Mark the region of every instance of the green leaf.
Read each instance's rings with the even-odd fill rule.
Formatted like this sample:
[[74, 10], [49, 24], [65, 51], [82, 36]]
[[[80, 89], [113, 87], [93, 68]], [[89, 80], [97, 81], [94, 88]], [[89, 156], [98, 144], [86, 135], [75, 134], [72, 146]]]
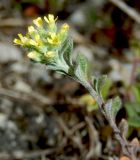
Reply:
[[132, 103], [126, 103], [126, 105], [125, 106], [127, 111], [130, 117], [131, 115], [135, 116], [135, 114], [140, 114], [140, 103], [136, 103], [130, 102]]
[[132, 89], [133, 92], [135, 96], [136, 100], [136, 101], [140, 103], [140, 86], [136, 85], [137, 86], [133, 86]]
[[115, 98], [110, 100], [106, 103], [104, 107], [105, 107], [105, 112], [106, 110], [105, 114], [109, 115], [106, 117], [109, 117], [110, 120], [115, 121], [116, 116], [121, 106], [121, 101], [119, 97], [115, 97]]
[[128, 122], [130, 126], [135, 127], [140, 127], [140, 104], [138, 103], [126, 103], [125, 106], [128, 117]]
[[[105, 86], [105, 84], [106, 84], [106, 87], [110, 87], [108, 82], [107, 82], [107, 76], [106, 75], [103, 75], [99, 77], [93, 77], [93, 87], [98, 94], [101, 95], [101, 94], [103, 90], [102, 90], [103, 86]], [[107, 89], [105, 88], [105, 89]], [[106, 83], [107, 82], [107, 83]], [[107, 83], [108, 83], [108, 84]], [[105, 91], [104, 92], [105, 92]]]
[[61, 60], [66, 62], [69, 66], [72, 66], [72, 57], [71, 57], [73, 49], [73, 42], [72, 38], [67, 38], [63, 43], [59, 51], [59, 55]]
[[140, 116], [136, 115], [134, 116], [136, 117], [129, 117], [128, 122], [129, 125], [133, 127], [138, 127], [136, 128], [140, 127]]
[[104, 86], [103, 84], [100, 90], [101, 94], [104, 99], [106, 99], [107, 95], [108, 97], [109, 90], [111, 86], [111, 82], [110, 79], [106, 78], [104, 84]]
[[52, 65], [47, 65], [47, 69], [59, 72], [61, 74], [67, 75], [65, 74], [67, 74], [65, 70], [62, 68], [55, 65], [54, 65], [50, 64]]
[[120, 98], [118, 96], [113, 99], [112, 100], [112, 114], [115, 118], [117, 114], [120, 109], [122, 103]]
[[74, 68], [75, 75], [80, 79], [83, 80], [86, 78], [87, 80], [88, 74], [88, 62], [85, 56], [81, 54], [78, 54], [76, 60], [76, 64]]
[[78, 54], [77, 59], [77, 60], [82, 71], [85, 76], [86, 77], [87, 77], [88, 67], [88, 62], [86, 57], [82, 54]]

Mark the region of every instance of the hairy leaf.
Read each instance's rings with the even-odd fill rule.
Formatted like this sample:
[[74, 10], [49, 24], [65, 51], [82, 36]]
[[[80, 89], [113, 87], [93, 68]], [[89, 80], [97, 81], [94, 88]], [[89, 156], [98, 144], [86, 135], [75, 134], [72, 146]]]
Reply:
[[101, 95], [101, 90], [103, 86], [104, 86], [107, 79], [107, 76], [105, 75], [103, 75], [99, 77], [93, 77], [93, 86], [96, 92]]
[[115, 118], [117, 114], [120, 109], [122, 102], [121, 104], [121, 100], [118, 96], [113, 99], [112, 100], [112, 114]]
[[106, 81], [105, 79], [104, 86], [103, 84], [100, 90], [101, 94], [104, 99], [106, 99], [107, 95], [108, 97], [109, 90], [111, 86], [111, 82], [110, 79], [106, 78]]
[[73, 49], [73, 40], [71, 38], [67, 38], [63, 43], [59, 51], [59, 55], [62, 61], [65, 61], [70, 67], [72, 64], [72, 58], [71, 57]]
[[85, 56], [81, 54], [78, 54], [76, 61], [76, 64], [74, 69], [75, 73], [75, 74], [78, 78], [82, 80], [83, 78], [83, 80], [86, 79], [87, 79], [88, 75], [88, 64], [87, 60]]
[[121, 101], [119, 97], [115, 97], [115, 98], [110, 100], [106, 103], [105, 108], [107, 116], [108, 117], [112, 120], [114, 121], [117, 114], [121, 106]]

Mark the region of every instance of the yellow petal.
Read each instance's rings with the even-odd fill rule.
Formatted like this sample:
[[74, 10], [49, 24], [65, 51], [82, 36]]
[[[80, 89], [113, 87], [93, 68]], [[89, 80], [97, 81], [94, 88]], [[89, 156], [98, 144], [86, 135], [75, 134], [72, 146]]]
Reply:
[[54, 32], [49, 32], [50, 38], [47, 38], [48, 42], [51, 44], [56, 45], [61, 43], [59, 36]]
[[70, 30], [69, 29], [69, 25], [66, 23], [62, 25], [61, 30], [66, 31]]
[[36, 41], [38, 45], [42, 45], [42, 41], [39, 34], [36, 34], [35, 37], [35, 41]]
[[33, 51], [31, 52], [29, 52], [27, 56], [31, 59], [36, 59], [37, 57], [37, 52]]
[[47, 17], [45, 16], [44, 15], [44, 19], [48, 24], [49, 22], [49, 21]]
[[47, 38], [47, 40], [50, 44], [55, 45], [61, 44], [60, 43], [60, 41], [57, 37], [52, 39], [51, 38]]
[[45, 15], [44, 18], [44, 20], [49, 24], [55, 23], [55, 21], [56, 21], [58, 17], [54, 18], [54, 15], [50, 14], [48, 14], [48, 19]]
[[21, 34], [18, 34], [19, 38], [20, 38], [22, 43], [25, 44], [28, 40], [29, 39]]
[[55, 22], [54, 15], [50, 14], [49, 13], [48, 18], [50, 23], [54, 23]]
[[41, 17], [36, 18], [38, 19], [33, 20], [33, 22], [38, 28], [39, 26], [39, 28], [43, 26], [43, 22], [41, 18]]
[[23, 35], [22, 34], [18, 34], [19, 38], [22, 39], [23, 37]]
[[33, 26], [29, 26], [28, 29], [29, 34], [32, 34], [36, 31], [34, 27]]
[[15, 38], [13, 42], [18, 45], [23, 45], [21, 41], [22, 40], [16, 39]]
[[35, 46], [38, 46], [38, 43], [35, 41], [31, 39], [29, 41], [28, 39], [28, 44]]
[[58, 38], [57, 37], [56, 33], [52, 32], [51, 31], [50, 35], [52, 39]]
[[47, 41], [51, 44], [53, 44], [53, 42], [51, 38], [47, 38]]

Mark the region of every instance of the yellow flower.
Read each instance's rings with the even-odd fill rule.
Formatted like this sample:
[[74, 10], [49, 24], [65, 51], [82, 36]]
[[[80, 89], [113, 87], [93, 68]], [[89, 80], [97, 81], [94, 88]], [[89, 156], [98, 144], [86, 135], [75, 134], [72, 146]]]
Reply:
[[29, 39], [21, 34], [18, 34], [18, 35], [20, 39], [23, 44], [26, 44], [28, 40]]
[[28, 40], [29, 39], [21, 34], [18, 34], [18, 35], [20, 39], [14, 39], [14, 43], [18, 45], [22, 45], [22, 46], [27, 44]]
[[[55, 19], [54, 15], [50, 14], [47, 15], [49, 16], [44, 16], [44, 21], [48, 24], [44, 25], [43, 19], [40, 17], [39, 17], [34, 20], [33, 21], [34, 25], [29, 26], [27, 34], [24, 37], [22, 34], [18, 34], [19, 39], [14, 39], [14, 43], [18, 45], [20, 45], [28, 49], [29, 52], [28, 55], [29, 58], [34, 60], [38, 62], [43, 62], [43, 64], [45, 59], [47, 62], [47, 58], [48, 58], [48, 62], [52, 60], [56, 60], [54, 59], [57, 58], [58, 54], [57, 53], [59, 49], [60, 46], [61, 48], [61, 45], [67, 37], [67, 33], [69, 29], [69, 25], [65, 23], [65, 24], [62, 25], [60, 29], [58, 29], [56, 24], [57, 16]], [[49, 49], [49, 51], [45, 51]], [[30, 50], [31, 49], [33, 50]], [[53, 51], [54, 50], [56, 51]]]
[[61, 31], [66, 32], [69, 30], [69, 25], [66, 23], [61, 26]]
[[61, 43], [59, 36], [55, 33], [53, 32], [52, 34], [50, 31], [49, 35], [50, 33], [50, 38], [47, 38], [47, 40], [50, 44], [55, 45], [57, 45]]
[[18, 34], [18, 35], [20, 39], [14, 39], [14, 43], [18, 45], [23, 45], [21, 46], [26, 45], [27, 45], [29, 41], [29, 39], [21, 34]]
[[45, 53], [45, 57], [51, 59], [49, 58], [54, 58], [55, 56], [55, 52], [53, 51], [49, 51]]
[[54, 16], [55, 15], [49, 14], [48, 17], [44, 16], [44, 20], [48, 23], [48, 28], [53, 31], [56, 31], [57, 29], [57, 25], [56, 27], [55, 21], [57, 20], [57, 16], [55, 19]]
[[23, 36], [21, 35], [23, 34], [18, 34], [18, 35], [21, 40], [21, 44], [24, 45], [29, 45], [38, 46], [38, 43], [32, 39], [28, 39], [27, 37]]
[[54, 24], [58, 17], [57, 16], [54, 20], [54, 15], [50, 14], [48, 14], [48, 19], [45, 15], [44, 18], [44, 20], [49, 24]]
[[29, 34], [31, 34], [35, 33], [36, 30], [35, 29], [33, 26], [29, 26], [28, 29]]
[[42, 45], [42, 41], [39, 34], [36, 34], [35, 36], [35, 40], [38, 45], [38, 46]]
[[37, 47], [38, 45], [39, 44], [35, 41], [31, 39], [30, 38], [27, 42], [28, 45], [32, 45]]
[[36, 52], [34, 51], [30, 52], [29, 52], [27, 56], [31, 59], [35, 59], [36, 57]]
[[16, 39], [15, 38], [13, 42], [17, 45], [22, 45], [24, 44], [20, 41], [22, 40]]
[[66, 23], [62, 25], [60, 30], [59, 35], [62, 41], [64, 40], [67, 34], [69, 29], [69, 25]]
[[41, 28], [43, 26], [43, 22], [41, 18], [41, 17], [36, 18], [38, 19], [33, 20], [33, 22], [37, 27]]

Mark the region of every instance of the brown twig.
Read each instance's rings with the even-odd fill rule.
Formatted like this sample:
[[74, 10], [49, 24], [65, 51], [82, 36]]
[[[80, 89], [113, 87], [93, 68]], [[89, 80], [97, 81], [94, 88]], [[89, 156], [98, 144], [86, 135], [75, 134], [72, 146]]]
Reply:
[[95, 128], [93, 124], [91, 119], [88, 117], [85, 118], [85, 119], [87, 123], [89, 132], [89, 150], [86, 156], [86, 160], [89, 160], [94, 157], [98, 158], [99, 155], [97, 154], [100, 154], [101, 148], [99, 140], [99, 137], [98, 133]]
[[13, 100], [20, 101], [18, 102], [23, 102], [35, 104], [45, 105], [49, 105], [53, 104], [53, 101], [50, 99], [44, 96], [39, 94], [40, 93], [35, 92], [27, 93], [16, 91], [4, 88], [1, 88], [0, 86], [0, 96], [3, 97], [7, 97]]
[[78, 136], [78, 140], [77, 137], [73, 135], [73, 132], [69, 129], [68, 128], [64, 122], [62, 118], [58, 117], [56, 118], [58, 119], [56, 119], [61, 128], [67, 137], [68, 138], [71, 140], [72, 140], [72, 142], [81, 150], [79, 151], [83, 151], [83, 146], [80, 138]]
[[73, 126], [72, 130], [71, 128], [71, 133], [74, 134], [74, 132], [75, 132], [80, 129], [84, 127], [86, 125], [85, 122], [81, 122], [81, 123], [76, 124], [78, 125]]
[[133, 84], [135, 80], [135, 76], [137, 67], [138, 67], [139, 60], [135, 55], [132, 62], [132, 69], [131, 73], [129, 86], [131, 87]]
[[127, 5], [121, 0], [109, 0], [109, 1], [119, 8], [124, 12], [135, 21], [140, 24], [140, 15], [136, 10], [131, 7]]
[[45, 156], [52, 154], [56, 152], [60, 152], [63, 148], [63, 147], [66, 145], [61, 143], [61, 145], [55, 148], [42, 150], [38, 150], [30, 152], [24, 152], [16, 151], [10, 154], [11, 153], [4, 152], [2, 153], [1, 151], [0, 155], [0, 159], [3, 160], [16, 160], [14, 159], [18, 160], [30, 158], [35, 158]]
[[56, 100], [51, 97], [46, 97], [46, 96], [41, 94], [37, 92], [33, 92], [29, 93], [21, 92], [14, 90], [1, 87], [0, 88], [0, 97], [5, 97], [12, 100], [12, 101], [25, 103], [33, 104], [41, 106], [50, 105], [48, 106], [53, 105], [56, 103], [65, 104], [63, 103], [68, 104], [70, 104], [76, 107], [77, 109], [77, 107], [81, 107], [82, 108], [84, 106], [78, 99], [69, 97], [66, 97], [65, 101], [60, 101], [62, 100], [56, 102]]

